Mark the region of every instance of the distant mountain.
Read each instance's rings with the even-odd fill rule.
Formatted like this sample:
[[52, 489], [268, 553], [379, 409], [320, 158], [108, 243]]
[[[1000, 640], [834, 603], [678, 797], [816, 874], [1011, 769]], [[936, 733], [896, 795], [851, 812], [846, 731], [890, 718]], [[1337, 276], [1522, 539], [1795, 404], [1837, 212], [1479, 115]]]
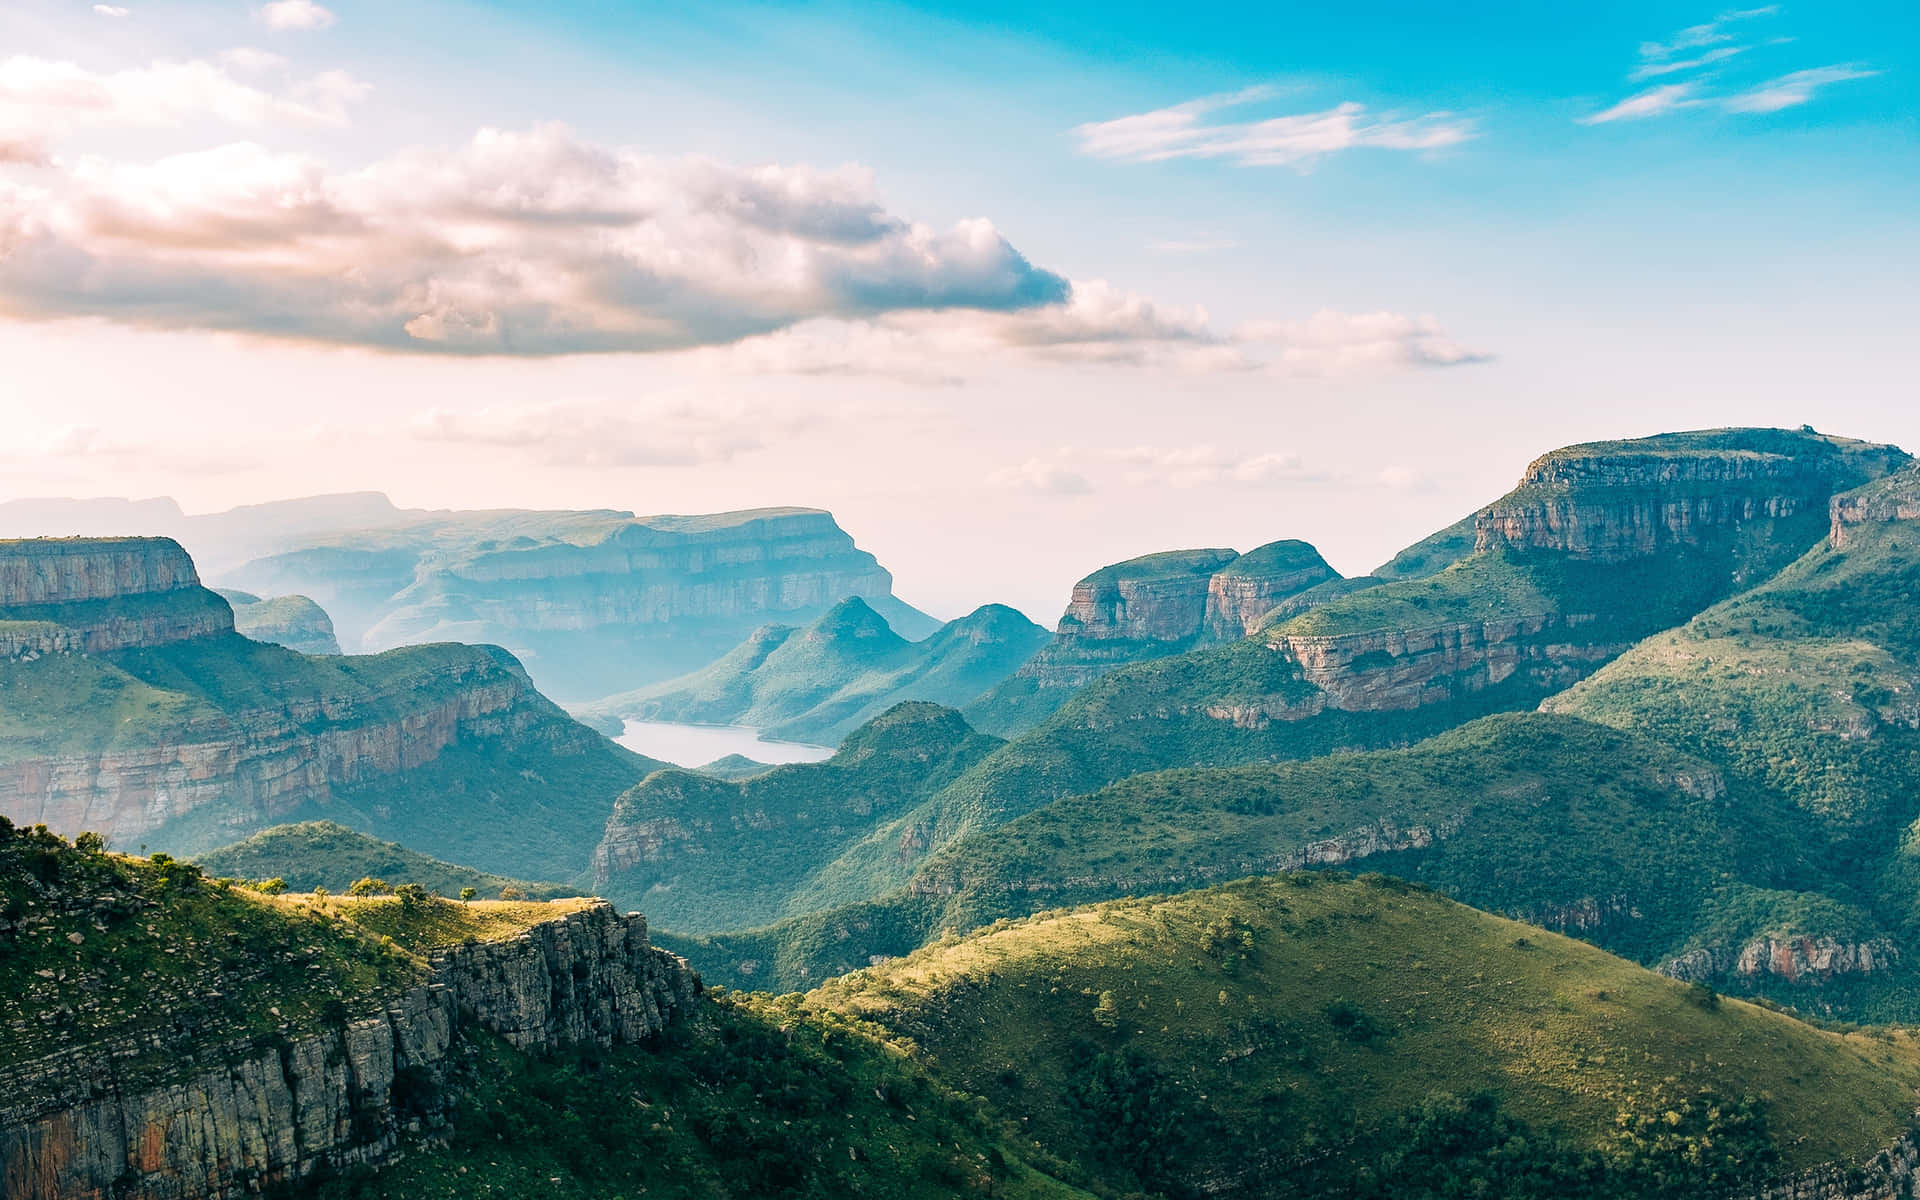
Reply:
[[246, 592], [230, 589], [215, 589], [233, 608], [236, 631], [251, 640], [281, 645], [304, 654], [335, 655], [342, 653], [330, 619], [321, 607], [305, 596], [283, 596], [263, 599]]
[[593, 857], [592, 889], [619, 902], [643, 908], [663, 927], [695, 931], [754, 926], [851, 897], [817, 893], [810, 874], [891, 817], [920, 801], [1002, 744], [969, 728], [956, 712], [926, 703], [903, 703], [858, 730], [825, 762], [785, 765], [733, 782], [692, 771], [669, 769], [652, 774], [618, 798]]
[[447, 860], [518, 878], [568, 880], [583, 872], [616, 796], [660, 764], [623, 750], [573, 720], [538, 692], [511, 656], [496, 648], [447, 645], [411, 647], [375, 656], [310, 657], [238, 636], [229, 602], [201, 586], [191, 558], [167, 538], [0, 541], [0, 814], [71, 835], [91, 829], [120, 846], [145, 845], [181, 854], [204, 851], [288, 820], [330, 818]]
[[1043, 724], [993, 753], [921, 803], [878, 827], [814, 875], [820, 894], [878, 897], [908, 883], [921, 861], [964, 836], [1131, 775], [1177, 766], [1220, 766], [1309, 758], [1338, 751], [1401, 746], [1491, 713], [1531, 709], [1645, 638], [1771, 576], [1825, 538], [1829, 497], [1897, 470], [1908, 458], [1892, 448], [1800, 431], [1722, 430], [1566, 448], [1534, 462], [1514, 492], [1475, 515], [1477, 549], [1443, 569], [1338, 596], [1235, 642], [1120, 667], [1089, 685]]
[[512, 651], [550, 695], [585, 702], [676, 676], [709, 663], [770, 619], [796, 625], [814, 619], [844, 597], [861, 596], [909, 641], [933, 634], [940, 623], [892, 596], [892, 577], [822, 510], [783, 507], [699, 516], [638, 517], [627, 511], [401, 510], [379, 493], [351, 493], [250, 505], [220, 513], [187, 516], [173, 500], [26, 500], [0, 503], [0, 537], [143, 535], [171, 537], [188, 547], [206, 576], [225, 586], [262, 596], [307, 595], [329, 613], [341, 645], [355, 654], [435, 641], [498, 644]]
[[294, 892], [311, 892], [320, 887], [342, 895], [357, 881], [369, 877], [395, 886], [411, 883], [450, 899], [471, 886], [482, 899], [497, 899], [504, 889], [517, 889], [526, 899], [541, 900], [580, 895], [577, 889], [496, 875], [449, 863], [373, 837], [331, 821], [312, 821], [271, 827], [239, 842], [202, 853], [193, 860], [210, 876], [262, 881], [280, 878]]
[[1077, 582], [1052, 640], [1008, 680], [963, 708], [969, 720], [984, 731], [1010, 737], [1038, 724], [1085, 686], [1119, 666], [1180, 653], [1204, 645], [1236, 640], [1252, 632], [1277, 604], [1339, 577], [1308, 543], [1292, 540], [1270, 543], [1242, 555], [1226, 549], [1179, 550], [1152, 554], [1107, 566]]
[[957, 708], [1008, 677], [1048, 639], [1045, 631], [1008, 607], [990, 604], [944, 626], [923, 641], [913, 643], [899, 636], [865, 600], [850, 596], [805, 628], [766, 626], [707, 668], [685, 677], [577, 708], [580, 717], [601, 728], [620, 718], [751, 726], [780, 739], [836, 746], [849, 732], [899, 703], [913, 699]]

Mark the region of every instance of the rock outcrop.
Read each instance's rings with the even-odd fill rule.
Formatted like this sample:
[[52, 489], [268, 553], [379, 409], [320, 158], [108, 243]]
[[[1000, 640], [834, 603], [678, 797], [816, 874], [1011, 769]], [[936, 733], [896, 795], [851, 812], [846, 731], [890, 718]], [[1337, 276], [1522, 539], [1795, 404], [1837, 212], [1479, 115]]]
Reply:
[[191, 559], [178, 544], [166, 538], [120, 538], [112, 539], [32, 539], [0, 542], [0, 660], [66, 653], [101, 654], [129, 648], [152, 647], [234, 631], [234, 618], [227, 604], [202, 588]]
[[1830, 936], [1763, 935], [1740, 944], [1694, 948], [1660, 965], [1660, 972], [1687, 982], [1707, 982], [1726, 975], [1752, 979], [1771, 976], [1793, 983], [1822, 983], [1843, 975], [1863, 975], [1890, 970], [1898, 964], [1898, 947], [1889, 939], [1846, 940]]
[[319, 1031], [289, 1033], [281, 1038], [202, 1041], [180, 1054], [178, 1067], [165, 1081], [131, 1084], [121, 1063], [135, 1048], [108, 1044], [73, 1048], [40, 1060], [10, 1065], [0, 1087], [0, 1195], [11, 1200], [225, 1200], [299, 1182], [319, 1172], [381, 1161], [398, 1149], [403, 1136], [444, 1129], [451, 1115], [453, 1076], [469, 1037], [483, 1031], [531, 1052], [574, 1044], [617, 1045], [648, 1039], [696, 998], [700, 984], [683, 960], [651, 947], [644, 918], [599, 903], [504, 941], [474, 943], [434, 952], [426, 979], [376, 1010]]
[[1258, 628], [1263, 617], [1284, 600], [1340, 578], [1311, 545], [1294, 539], [1261, 546], [1242, 556], [1227, 548], [1172, 551], [1135, 558], [1103, 568], [1076, 583], [1054, 636], [1009, 679], [965, 709], [968, 719], [984, 731], [1008, 736], [1043, 720], [1081, 688], [1120, 666], [1244, 637]]
[[281, 645], [304, 654], [335, 655], [342, 653], [331, 620], [323, 609], [308, 597], [298, 595], [263, 598], [238, 590], [221, 589], [217, 592], [232, 605], [236, 632], [252, 640]]
[[1830, 509], [1830, 539], [1835, 549], [1847, 549], [1864, 527], [1902, 521], [1920, 521], [1920, 465], [1910, 467], [1859, 489], [1834, 497]]

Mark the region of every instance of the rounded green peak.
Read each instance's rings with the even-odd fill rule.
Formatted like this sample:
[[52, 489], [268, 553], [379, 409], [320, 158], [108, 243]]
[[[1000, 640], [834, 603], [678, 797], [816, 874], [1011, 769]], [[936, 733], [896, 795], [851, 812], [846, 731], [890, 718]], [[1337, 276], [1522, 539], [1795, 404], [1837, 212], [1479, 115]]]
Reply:
[[1079, 581], [1081, 585], [1102, 585], [1120, 581], [1186, 575], [1211, 575], [1240, 557], [1235, 550], [1227, 548], [1206, 548], [1164, 551], [1141, 556], [1106, 566]]
[[1266, 574], [1323, 568], [1331, 574], [1332, 570], [1314, 545], [1298, 539], [1284, 539], [1259, 546], [1238, 557], [1220, 569], [1218, 573], [1231, 576]]

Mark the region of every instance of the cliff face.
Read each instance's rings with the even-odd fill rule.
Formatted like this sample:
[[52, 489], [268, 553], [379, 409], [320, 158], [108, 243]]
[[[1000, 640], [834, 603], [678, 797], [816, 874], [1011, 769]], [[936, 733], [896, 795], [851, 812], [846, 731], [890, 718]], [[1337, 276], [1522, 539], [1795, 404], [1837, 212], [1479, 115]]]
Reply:
[[233, 583], [253, 591], [310, 595], [333, 615], [342, 643], [351, 649], [378, 649], [443, 639], [502, 644], [521, 656], [545, 689], [568, 699], [593, 699], [673, 676], [712, 661], [760, 624], [811, 620], [847, 596], [864, 597], [909, 639], [930, 633], [935, 623], [891, 596], [892, 576], [822, 510], [768, 509], [701, 517], [638, 517], [622, 512], [452, 513], [363, 533], [333, 535], [247, 564], [232, 574]]
[[67, 836], [90, 829], [126, 845], [208, 805], [235, 813], [235, 828], [273, 823], [309, 803], [325, 801], [339, 788], [419, 768], [456, 743], [521, 738], [537, 732], [589, 742], [590, 730], [555, 728], [556, 713], [522, 674], [484, 651], [456, 647], [374, 689], [311, 694], [268, 706], [234, 709], [170, 731], [141, 746], [91, 748], [0, 762], [0, 811], [23, 823], [43, 823]]
[[402, 1135], [443, 1129], [451, 1116], [450, 1084], [466, 1038], [482, 1030], [530, 1052], [584, 1042], [605, 1046], [647, 1039], [695, 999], [700, 985], [684, 961], [651, 947], [644, 918], [600, 903], [505, 941], [475, 943], [434, 952], [426, 980], [373, 1012], [321, 1031], [225, 1043], [201, 1040], [183, 1049], [173, 1077], [164, 1084], [130, 1087], [118, 1062], [136, 1049], [109, 1044], [80, 1046], [9, 1067], [0, 1106], [0, 1195], [15, 1200], [221, 1200], [304, 1180], [319, 1171], [381, 1161], [396, 1151]]
[[1830, 509], [1830, 539], [1835, 549], [1845, 550], [1852, 545], [1863, 527], [1900, 521], [1920, 521], [1920, 467], [1910, 467], [1862, 488], [1834, 497]]
[[1174, 551], [1145, 556], [1105, 567], [1076, 583], [1053, 640], [1033, 655], [1013, 677], [964, 710], [978, 728], [1000, 735], [1011, 735], [1042, 720], [1083, 687], [1120, 666], [1240, 638], [1254, 631], [1277, 604], [1339, 576], [1308, 543], [1282, 540], [1240, 555], [1224, 549]]
[[225, 602], [201, 588], [192, 561], [178, 543], [162, 538], [38, 540], [0, 541], [0, 660], [66, 653], [95, 654], [142, 646], [157, 646], [234, 631], [233, 614]]

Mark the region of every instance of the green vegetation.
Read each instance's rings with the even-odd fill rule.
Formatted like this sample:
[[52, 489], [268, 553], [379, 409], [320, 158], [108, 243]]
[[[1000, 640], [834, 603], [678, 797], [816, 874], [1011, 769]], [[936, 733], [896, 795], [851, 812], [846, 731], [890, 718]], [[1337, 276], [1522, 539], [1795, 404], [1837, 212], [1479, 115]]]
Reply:
[[538, 901], [579, 894], [562, 885], [531, 883], [445, 862], [369, 836], [332, 821], [314, 821], [271, 827], [243, 841], [200, 854], [195, 861], [209, 875], [250, 880], [280, 879], [292, 891], [309, 892], [318, 887], [343, 892], [362, 877], [376, 877], [396, 883], [415, 883], [442, 897], [455, 898], [466, 887], [491, 898], [510, 885]]
[[911, 700], [959, 706], [1011, 675], [1047, 638], [1046, 632], [1009, 607], [991, 604], [944, 626], [924, 641], [910, 642], [899, 636], [865, 600], [850, 596], [804, 629], [765, 626], [716, 662], [691, 675], [580, 707], [581, 718], [599, 726], [624, 718], [754, 726], [777, 738], [835, 745], [857, 727], [899, 703]]
[[1439, 572], [1472, 552], [1477, 544], [1476, 513], [1470, 515], [1402, 550], [1386, 563], [1368, 574], [1381, 581], [1393, 582], [1423, 578]]
[[999, 741], [973, 732], [955, 712], [930, 704], [908, 702], [858, 729], [827, 762], [785, 765], [733, 782], [675, 768], [657, 772], [618, 798], [596, 861], [595, 888], [620, 902], [646, 910], [657, 924], [693, 931], [754, 925], [838, 901], [811, 874], [821, 864], [833, 861], [845, 847], [949, 781], [1000, 745]]
[[330, 619], [322, 608], [308, 597], [296, 595], [262, 598], [234, 590], [217, 590], [232, 605], [236, 632], [252, 640], [279, 644], [305, 654], [336, 655], [342, 653]]
[[[1299, 874], [1174, 897], [1123, 901], [1000, 925], [826, 984], [806, 998], [812, 1010], [865, 1019], [937, 1066], [950, 1084], [984, 1096], [1059, 1155], [1090, 1166], [1096, 1191], [1198, 1195], [1237, 1180], [1269, 1195], [1710, 1196], [1764, 1172], [1866, 1158], [1907, 1128], [1920, 1059], [1908, 1037], [1831, 1035], [1741, 1001], [1705, 1002], [1702, 993], [1557, 935], [1472, 911], [1392, 878]], [[1489, 1189], [1496, 1179], [1534, 1182]]]
[[365, 1171], [301, 1191], [312, 1200], [458, 1200], [539, 1195], [564, 1200], [612, 1200], [639, 1195], [668, 1198], [896, 1198], [990, 1196], [1018, 1200], [1085, 1200], [1086, 1194], [1034, 1168], [1060, 1165], [983, 1104], [940, 1083], [925, 1068], [832, 1014], [805, 1014], [796, 997], [722, 996], [647, 1045], [530, 1058], [493, 1041], [466, 1068], [450, 1144], [417, 1151], [377, 1173]]

